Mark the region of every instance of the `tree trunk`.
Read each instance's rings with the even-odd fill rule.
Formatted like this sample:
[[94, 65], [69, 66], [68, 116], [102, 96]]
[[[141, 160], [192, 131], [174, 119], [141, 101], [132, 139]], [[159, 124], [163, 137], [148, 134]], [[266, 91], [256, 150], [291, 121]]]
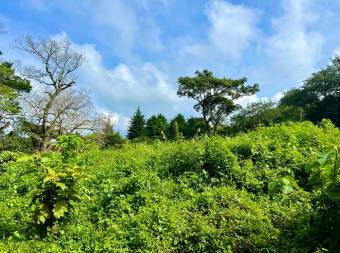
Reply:
[[210, 127], [209, 122], [206, 116], [205, 110], [203, 109], [202, 113], [203, 111], [203, 118], [207, 128], [209, 135], [211, 134], [211, 130]]
[[43, 111], [42, 133], [42, 144], [41, 151], [46, 152], [49, 144], [50, 138], [50, 128], [48, 125], [48, 116], [52, 107], [54, 101], [57, 96], [58, 96], [59, 92], [60, 91], [56, 91], [51, 95], [49, 95], [49, 99], [45, 106], [44, 110]]
[[213, 127], [213, 134], [215, 135], [217, 131], [217, 128], [219, 123], [217, 122], [216, 122]]

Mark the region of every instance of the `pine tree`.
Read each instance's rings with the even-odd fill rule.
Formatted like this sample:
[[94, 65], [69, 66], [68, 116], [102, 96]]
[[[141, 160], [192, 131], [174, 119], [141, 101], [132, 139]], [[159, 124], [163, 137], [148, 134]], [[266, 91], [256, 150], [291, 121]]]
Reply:
[[139, 138], [145, 135], [145, 121], [144, 116], [141, 111], [140, 108], [141, 107], [138, 107], [135, 113], [130, 122], [130, 125], [128, 131], [128, 136], [127, 134], [128, 139], [132, 140], [138, 138]]

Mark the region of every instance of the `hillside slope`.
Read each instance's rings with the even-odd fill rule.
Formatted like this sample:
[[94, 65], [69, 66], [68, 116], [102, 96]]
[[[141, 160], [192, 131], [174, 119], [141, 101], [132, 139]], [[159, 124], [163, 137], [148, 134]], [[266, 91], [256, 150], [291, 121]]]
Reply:
[[308, 122], [284, 124], [261, 128], [256, 131], [230, 138], [215, 137], [181, 142], [145, 144], [129, 144], [117, 150], [100, 150], [89, 146], [81, 155], [83, 177], [76, 186], [81, 199], [59, 224], [58, 230], [43, 236], [32, 222], [33, 213], [32, 200], [42, 173], [32, 173], [32, 168], [20, 160], [20, 154], [0, 154], [0, 252], [226, 252], [323, 252], [323, 248], [335, 253], [340, 246], [340, 177], [337, 153], [340, 142], [340, 131], [325, 121], [318, 127]]

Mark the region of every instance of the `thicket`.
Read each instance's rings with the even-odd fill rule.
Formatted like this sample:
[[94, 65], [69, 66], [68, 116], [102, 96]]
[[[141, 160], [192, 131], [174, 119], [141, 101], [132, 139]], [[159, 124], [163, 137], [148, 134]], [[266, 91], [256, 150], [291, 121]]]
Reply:
[[[289, 123], [267, 127], [231, 138], [214, 137], [172, 142], [156, 142], [150, 145], [141, 143], [122, 144], [121, 149], [101, 150], [90, 144], [83, 144], [79, 137], [69, 136], [60, 138], [52, 153], [30, 155], [9, 151], [0, 153], [0, 251], [7, 252], [246, 252], [337, 252], [340, 247], [340, 184], [339, 159], [340, 131], [328, 121], [323, 121], [319, 127], [309, 122]], [[44, 203], [48, 209], [45, 219], [37, 217]]]

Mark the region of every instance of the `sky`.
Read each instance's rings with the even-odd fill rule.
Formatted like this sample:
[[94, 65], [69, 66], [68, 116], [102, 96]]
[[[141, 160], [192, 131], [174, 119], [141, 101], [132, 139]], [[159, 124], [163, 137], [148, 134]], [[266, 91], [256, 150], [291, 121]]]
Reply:
[[249, 84], [260, 83], [260, 92], [253, 96], [244, 98], [239, 101], [242, 105], [265, 99], [279, 100], [285, 90], [299, 86], [312, 73], [328, 64], [333, 56], [340, 51], [340, 0], [140, 0], [0, 0], [0, 22], [6, 26], [6, 34], [0, 35], [0, 49], [4, 53], [3, 58], [16, 62], [20, 61], [24, 64], [34, 64], [34, 60], [13, 47], [14, 42], [26, 35], [37, 37], [60, 39], [65, 38], [70, 40], [74, 48], [84, 54], [87, 59], [77, 73], [78, 78], [77, 87], [88, 90], [98, 111], [108, 114], [113, 118], [117, 130], [125, 132], [131, 116], [139, 105], [146, 116], [161, 113], [170, 118], [179, 113], [183, 113], [186, 117], [199, 115], [192, 108], [194, 101], [176, 96], [178, 84], [177, 79], [181, 76], [193, 76], [196, 70], [209, 69], [215, 76], [235, 78], [247, 77]]

